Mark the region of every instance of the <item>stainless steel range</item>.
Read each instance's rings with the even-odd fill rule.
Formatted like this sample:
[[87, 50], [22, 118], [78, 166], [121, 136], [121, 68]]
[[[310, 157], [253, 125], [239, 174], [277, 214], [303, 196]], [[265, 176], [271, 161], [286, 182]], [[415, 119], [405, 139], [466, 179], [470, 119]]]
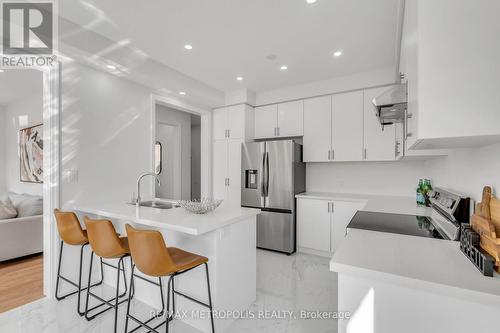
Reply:
[[458, 240], [460, 236], [460, 225], [463, 223], [469, 223], [471, 208], [471, 199], [465, 196], [448, 190], [437, 188], [430, 193], [430, 199], [432, 210], [431, 216], [421, 216], [361, 211], [357, 212], [347, 227], [347, 229], [361, 229], [384, 232], [401, 234], [415, 236], [436, 238], [450, 240]]

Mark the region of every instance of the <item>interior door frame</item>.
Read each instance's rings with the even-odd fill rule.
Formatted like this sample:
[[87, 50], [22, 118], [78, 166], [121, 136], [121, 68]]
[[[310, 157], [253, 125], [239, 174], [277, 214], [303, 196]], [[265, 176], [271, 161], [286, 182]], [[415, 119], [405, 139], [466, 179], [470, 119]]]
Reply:
[[[150, 160], [151, 170], [154, 170], [155, 154], [154, 149], [156, 141], [156, 105], [158, 104], [180, 111], [198, 115], [201, 117], [201, 128], [200, 130], [201, 144], [201, 197], [211, 197], [212, 193], [212, 135], [212, 114], [210, 110], [194, 106], [175, 98], [160, 95], [152, 93], [150, 101], [150, 153]], [[153, 198], [155, 198], [155, 192], [154, 179], [151, 177], [151, 193]]]

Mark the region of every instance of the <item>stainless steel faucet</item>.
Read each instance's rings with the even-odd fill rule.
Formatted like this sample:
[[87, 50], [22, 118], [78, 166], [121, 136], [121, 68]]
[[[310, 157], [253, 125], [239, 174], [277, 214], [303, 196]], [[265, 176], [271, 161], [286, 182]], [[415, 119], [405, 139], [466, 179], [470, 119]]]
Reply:
[[151, 176], [155, 178], [157, 183], [158, 183], [158, 186], [161, 186], [161, 182], [157, 175], [156, 174], [151, 172], [146, 172], [148, 173], [144, 173], [139, 176], [137, 182], [137, 196], [135, 204], [136, 204], [136, 207], [140, 207], [141, 203], [141, 195], [140, 197], [141, 189], [140, 191], [141, 185], [141, 180], [146, 176]]

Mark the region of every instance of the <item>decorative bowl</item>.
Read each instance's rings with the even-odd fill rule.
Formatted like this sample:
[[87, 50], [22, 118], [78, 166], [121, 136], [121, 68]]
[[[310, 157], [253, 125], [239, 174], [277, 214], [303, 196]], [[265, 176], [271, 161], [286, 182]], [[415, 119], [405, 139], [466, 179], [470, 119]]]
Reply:
[[190, 201], [184, 200], [178, 201], [178, 205], [190, 212], [197, 214], [204, 214], [214, 210], [221, 204], [223, 200], [212, 199], [206, 198], [201, 198], [203, 199]]

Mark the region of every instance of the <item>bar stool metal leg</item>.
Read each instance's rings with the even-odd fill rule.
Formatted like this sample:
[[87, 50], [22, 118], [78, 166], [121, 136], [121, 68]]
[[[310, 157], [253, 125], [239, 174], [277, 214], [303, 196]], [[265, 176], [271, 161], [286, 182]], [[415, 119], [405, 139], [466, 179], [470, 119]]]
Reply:
[[[86, 287], [82, 288], [82, 277], [83, 255], [85, 246], [89, 244], [88, 243], [81, 245], [80, 252], [79, 272], [78, 279], [78, 284], [72, 281], [65, 277], [61, 274], [62, 258], [64, 243], [62, 240], [60, 243], [60, 247], [58, 263], [58, 268], [56, 280], [55, 297], [58, 301], [62, 300], [69, 296], [76, 294], [78, 295], [77, 306], [77, 311], [80, 316], [82, 316], [86, 313], [80, 309], [81, 303], [81, 292], [88, 289]], [[62, 280], [77, 288], [77, 290], [68, 293], [64, 295], [59, 295], [59, 290], [60, 280]], [[101, 263], [101, 280], [91, 285], [90, 287], [101, 285], [104, 279], [102, 265]]]
[[[132, 333], [141, 328], [147, 329], [151, 332], [159, 332], [155, 330], [164, 324], [164, 322], [162, 322], [157, 325], [152, 327], [148, 324], [155, 319], [159, 318], [163, 316], [165, 312], [165, 303], [163, 293], [163, 285], [161, 277], [158, 278], [158, 283], [155, 282], [135, 274], [135, 265], [132, 264], [132, 267], [130, 279], [130, 289], [125, 324], [125, 328], [124, 332], [128, 333]], [[130, 314], [130, 306], [133, 290], [133, 288], [135, 292], [135, 283], [134, 281], [136, 277], [149, 283], [156, 285], [160, 288], [160, 294], [162, 307], [161, 310], [144, 322], [141, 321], [137, 318]], [[130, 319], [140, 325], [128, 332], [128, 320]], [[167, 296], [167, 317], [168, 315], [168, 294]]]
[[214, 324], [213, 310], [212, 303], [211, 294], [209, 277], [208, 264], [204, 262], [206, 273], [207, 286], [208, 292], [209, 306], [211, 321], [212, 333], [215, 333]]
[[[116, 333], [117, 320], [118, 306], [123, 303], [127, 301], [127, 298], [120, 300], [120, 298], [127, 294], [127, 285], [126, 280], [124, 280], [124, 285], [125, 289], [123, 293], [119, 294], [120, 284], [120, 274], [122, 273], [125, 279], [125, 270], [124, 259], [127, 255], [119, 258], [117, 266], [114, 266], [108, 263], [103, 262], [101, 257], [101, 265], [103, 264], [117, 269], [117, 281], [116, 294], [113, 298], [106, 300], [99, 296], [91, 292], [90, 285], [88, 288], [86, 297], [85, 314], [85, 318], [90, 321], [99, 315], [111, 309], [115, 310], [114, 326], [114, 330]], [[89, 297], [91, 296], [99, 300], [101, 303], [89, 309]], [[89, 282], [92, 276], [92, 271], [94, 252], [92, 251], [90, 259], [89, 276]], [[92, 315], [88, 313], [99, 308], [106, 305], [107, 308], [96, 313]]]

